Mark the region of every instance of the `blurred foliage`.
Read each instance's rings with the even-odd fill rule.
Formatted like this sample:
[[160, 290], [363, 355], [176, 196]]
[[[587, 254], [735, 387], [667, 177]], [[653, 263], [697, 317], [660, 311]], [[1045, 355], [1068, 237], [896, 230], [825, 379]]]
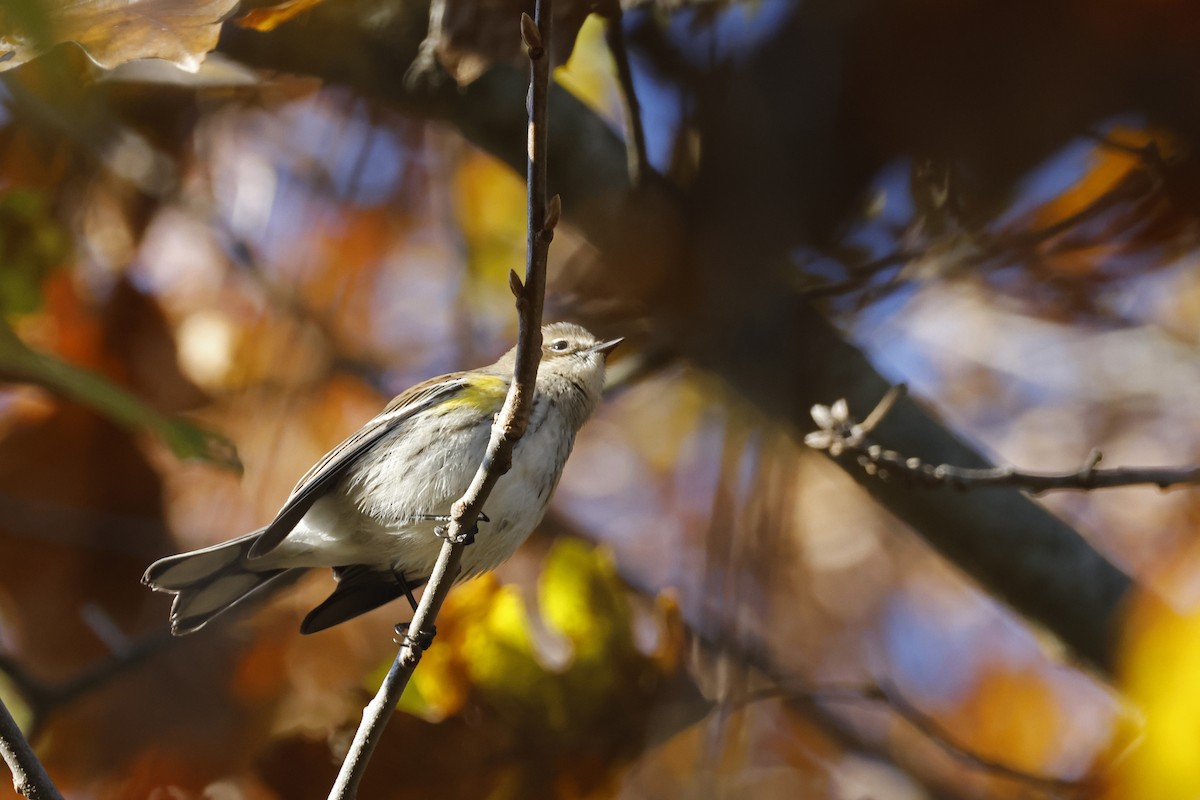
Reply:
[[[496, 775], [482, 777], [485, 784], [511, 787], [495, 796], [522, 796], [517, 787], [541, 784], [560, 786], [556, 794], [568, 796], [604, 796], [612, 792], [627, 762], [640, 750], [652, 721], [674, 714], [695, 719], [703, 715], [708, 705], [693, 692], [682, 668], [682, 622], [669, 603], [659, 603], [653, 617], [643, 622], [652, 626], [658, 646], [651, 652], [642, 652], [635, 642], [626, 590], [616, 576], [610, 558], [588, 545], [565, 539], [553, 544], [541, 568], [536, 605], [541, 618], [532, 620], [516, 587], [503, 587], [490, 576], [468, 584], [451, 596], [438, 619], [437, 645], [427, 652], [414, 678], [413, 693], [404, 697], [399, 708], [439, 723], [467, 715], [474, 718], [472, 738], [490, 742], [502, 751], [519, 742], [519, 753], [495, 759], [482, 744], [473, 748], [473, 755], [498, 768]], [[369, 675], [365, 688], [373, 692], [384, 672]]]
[[11, 189], [0, 196], [0, 262], [5, 266], [0, 275], [0, 314], [7, 316], [31, 312], [40, 306], [42, 281], [67, 257], [68, 234], [53, 216], [46, 196], [33, 190]]
[[[1195, 795], [1197, 491], [1134, 490], [1042, 499], [1137, 579], [1112, 683], [1073, 665], [1049, 638], [972, 585], [834, 467], [796, 445], [811, 371], [844, 369], [792, 348], [794, 330], [759, 329], [791, 291], [805, 292], [892, 377], [905, 380], [955, 428], [1004, 459], [1032, 469], [1075, 468], [1095, 445], [1111, 464], [1194, 464], [1200, 451], [1200, 305], [1196, 5], [1186, 2], [775, 2], [627, 4], [624, 23], [651, 154], [681, 218], [666, 221], [659, 201], [609, 188], [563, 198], [567, 215], [552, 247], [551, 312], [630, 339], [617, 369], [666, 349], [659, 368], [618, 390], [582, 433], [544, 530], [497, 574], [456, 588], [371, 769], [362, 797], [1049, 797], [1185, 797]], [[254, 4], [234, 23], [230, 2], [13, 2], [0, 6], [0, 597], [0, 697], [29, 726], [51, 772], [71, 797], [324, 798], [364, 701], [393, 657], [394, 606], [310, 638], [295, 633], [302, 613], [329, 592], [329, 575], [314, 575], [194, 639], [162, 640], [168, 603], [137, 584], [151, 559], [251, 530], [273, 515], [302, 471], [398, 391], [430, 375], [487, 362], [509, 343], [515, 321], [504, 275], [523, 260], [525, 196], [520, 176], [393, 91], [427, 29], [421, 5], [367, 0]], [[458, 1], [450, 6], [436, 51], [450, 70], [468, 134], [524, 110], [486, 106], [489, 65], [522, 62], [513, 5]], [[614, 130], [622, 114], [603, 19], [562, 2], [559, 80]], [[582, 140], [552, 167], [566, 184], [580, 160], [602, 158]], [[887, 684], [923, 715], [915, 719], [862, 687]], [[616, 218], [633, 244], [613, 252], [599, 227]], [[361, 27], [382, 37], [396, 69], [378, 70], [379, 38], [357, 39]], [[247, 471], [236, 479], [226, 440], [236, 441]], [[679, 242], [685, 257], [666, 265], [655, 257]]]
[[1180, 613], [1152, 597], [1142, 597], [1133, 609], [1121, 687], [1143, 716], [1132, 733], [1136, 736], [1135, 745], [1122, 753], [1109, 780], [1111, 797], [1151, 796], [1165, 799], [1193, 797], [1200, 791], [1200, 769], [1192, 755], [1200, 734], [1196, 723], [1200, 700], [1194, 677], [1200, 665], [1200, 651], [1197, 647], [1198, 619], [1195, 610]]

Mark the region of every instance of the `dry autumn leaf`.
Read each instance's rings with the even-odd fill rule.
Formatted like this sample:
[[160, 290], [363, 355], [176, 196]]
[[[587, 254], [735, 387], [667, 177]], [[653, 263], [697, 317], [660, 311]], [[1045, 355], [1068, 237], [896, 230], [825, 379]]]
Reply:
[[108, 69], [129, 61], [146, 58], [165, 59], [190, 72], [196, 72], [207, 53], [216, 46], [221, 24], [237, 5], [236, 0], [21, 0], [0, 8], [0, 71], [12, 69], [34, 58], [55, 45], [74, 41], [99, 66]]

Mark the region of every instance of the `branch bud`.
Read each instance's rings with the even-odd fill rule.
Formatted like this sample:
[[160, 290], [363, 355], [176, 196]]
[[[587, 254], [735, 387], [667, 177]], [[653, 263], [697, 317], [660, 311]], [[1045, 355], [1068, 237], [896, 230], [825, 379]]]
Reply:
[[523, 12], [521, 18], [521, 28], [522, 38], [526, 46], [529, 50], [529, 57], [532, 59], [540, 58], [543, 49], [541, 35], [535, 22], [527, 13]]
[[547, 203], [546, 211], [543, 226], [543, 231], [549, 232], [555, 229], [561, 216], [562, 208], [562, 202], [559, 194], [555, 194]]
[[509, 287], [514, 296], [519, 299], [523, 296], [524, 286], [520, 278], [514, 270], [510, 269], [509, 274]]

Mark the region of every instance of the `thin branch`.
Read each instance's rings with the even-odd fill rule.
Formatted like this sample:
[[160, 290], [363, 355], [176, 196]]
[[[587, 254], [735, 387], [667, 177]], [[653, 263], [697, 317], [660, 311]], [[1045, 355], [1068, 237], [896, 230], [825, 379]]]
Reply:
[[623, 108], [628, 173], [631, 186], [637, 188], [643, 185], [648, 164], [645, 136], [640, 105], [636, 92], [623, 27], [623, 12], [619, 1], [607, 4], [602, 13], [606, 21], [606, 43], [614, 60]]
[[62, 800], [62, 796], [55, 787], [23, 735], [4, 703], [0, 700], [0, 755], [7, 765], [13, 777], [13, 787], [18, 794], [31, 800]]
[[19, 663], [9, 656], [0, 653], [0, 673], [6, 675], [30, 710], [29, 738], [35, 740], [48, 719], [56, 710], [101, 687], [179, 640], [165, 630], [151, 634], [132, 643], [110, 657], [102, 659], [66, 681], [52, 684], [43, 682], [32, 675]]
[[902, 248], [865, 263], [850, 268], [848, 277], [842, 280], [818, 285], [803, 285], [798, 289], [801, 295], [814, 299], [844, 295], [862, 288], [877, 274], [888, 268], [903, 264], [925, 255], [927, 251]]
[[551, 33], [551, 0], [537, 0], [536, 23], [523, 13], [520, 25], [530, 61], [528, 180], [528, 243], [525, 282], [510, 272], [510, 285], [516, 297], [519, 326], [514, 377], [503, 407], [494, 424], [488, 450], [466, 493], [453, 505], [447, 535], [427, 586], [394, 661], [377, 694], [364, 710], [362, 721], [329, 796], [331, 800], [354, 798], [371, 756], [392, 713], [435, 630], [433, 622], [460, 570], [460, 562], [469, 534], [475, 527], [485, 502], [497, 480], [510, 468], [513, 448], [524, 433], [532, 406], [541, 348], [541, 326], [548, 249], [562, 208], [557, 196], [546, 201], [547, 103], [549, 87], [549, 62], [546, 45]]
[[918, 708], [893, 686], [885, 683], [869, 683], [861, 685], [811, 686], [780, 684], [765, 687], [748, 695], [744, 700], [748, 703], [766, 699], [781, 698], [790, 701], [816, 704], [831, 703], [883, 703], [946, 754], [962, 764], [990, 775], [1011, 779], [1048, 792], [1077, 794], [1086, 790], [1096, 781], [1094, 777], [1072, 779], [1043, 775], [1025, 771], [981, 755], [958, 741], [948, 729], [934, 718]]
[[828, 450], [833, 457], [850, 456], [866, 473], [882, 480], [901, 479], [922, 487], [948, 487], [964, 490], [992, 487], [1016, 487], [1035, 493], [1051, 490], [1089, 490], [1138, 485], [1154, 485], [1164, 490], [1175, 486], [1200, 483], [1200, 466], [1174, 467], [1137, 467], [1097, 468], [1102, 456], [1099, 450], [1093, 449], [1081, 467], [1069, 472], [1051, 473], [1023, 471], [1009, 465], [986, 468], [965, 468], [946, 464], [930, 465], [914, 457], [907, 457], [870, 442], [868, 435], [884, 417], [904, 390], [902, 385], [893, 388], [862, 424], [851, 418], [845, 399], [828, 406], [813, 406], [812, 415], [819, 429], [805, 436], [805, 443], [815, 449]]
[[446, 0], [431, 0], [430, 5], [428, 30], [418, 49], [417, 55], [404, 76], [404, 87], [411, 92], [416, 91], [423, 86], [429, 86], [438, 80], [439, 70], [437, 51], [442, 41], [442, 30], [446, 7]]
[[[1124, 203], [1143, 203], [1158, 194], [1162, 185], [1162, 160], [1153, 144], [1134, 150], [1107, 142], [1103, 144], [1142, 157], [1142, 168], [1135, 171], [1077, 211], [1043, 227], [1027, 231], [994, 233], [980, 232], [973, 236], [974, 250], [960, 258], [956, 266], [960, 268], [975, 267], [1000, 258], [1027, 257], [1041, 246], [1096, 218]], [[940, 239], [923, 248], [903, 247], [850, 269], [848, 277], [839, 281], [800, 288], [800, 294], [813, 299], [843, 295], [861, 289], [874, 277], [885, 270], [930, 255], [939, 248]]]

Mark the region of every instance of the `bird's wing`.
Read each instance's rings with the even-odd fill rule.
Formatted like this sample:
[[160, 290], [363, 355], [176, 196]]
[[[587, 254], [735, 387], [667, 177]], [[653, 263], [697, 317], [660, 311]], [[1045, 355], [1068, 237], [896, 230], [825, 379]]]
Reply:
[[[306, 634], [314, 633], [350, 619], [403, 596], [405, 591], [394, 575], [359, 565], [334, 568], [338, 581], [336, 589], [328, 598], [306, 616], [301, 625], [301, 633]], [[426, 579], [407, 581], [411, 590], [423, 585]]]
[[273, 521], [265, 528], [249, 552], [251, 559], [265, 555], [279, 545], [300, 521], [316, 500], [332, 487], [369, 449], [398, 425], [433, 406], [463, 391], [467, 382], [464, 376], [460, 374], [433, 379], [414, 386], [395, 398], [382, 412], [330, 451], [302, 477], [285, 504]]

